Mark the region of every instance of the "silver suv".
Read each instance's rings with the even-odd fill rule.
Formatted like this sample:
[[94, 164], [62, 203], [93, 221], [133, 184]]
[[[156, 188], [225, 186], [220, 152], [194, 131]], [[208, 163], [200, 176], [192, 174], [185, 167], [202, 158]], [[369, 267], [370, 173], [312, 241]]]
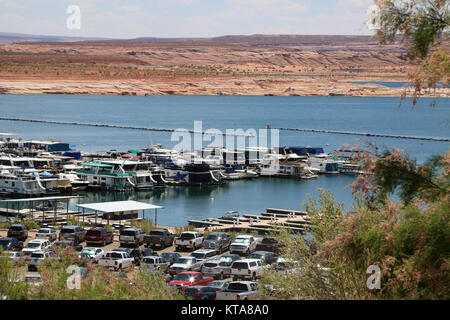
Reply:
[[190, 256], [194, 257], [198, 260], [196, 261], [203, 263], [209, 260], [210, 260], [214, 259], [218, 257], [217, 254], [216, 250], [210, 249], [200, 249], [193, 252], [192, 252]]
[[144, 240], [145, 232], [140, 229], [136, 228], [125, 228], [127, 229], [122, 229], [120, 232], [119, 241], [121, 245], [126, 244], [134, 244], [135, 246], [139, 246], [143, 244]]

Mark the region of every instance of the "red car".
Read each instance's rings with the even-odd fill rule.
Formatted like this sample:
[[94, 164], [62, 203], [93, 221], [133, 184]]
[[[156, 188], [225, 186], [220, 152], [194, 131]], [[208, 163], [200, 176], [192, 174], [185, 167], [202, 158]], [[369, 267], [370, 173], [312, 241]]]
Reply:
[[101, 244], [104, 246], [108, 243], [112, 243], [113, 241], [113, 235], [112, 231], [109, 231], [108, 229], [100, 227], [94, 227], [87, 231], [85, 238], [85, 240], [87, 244], [92, 243]]
[[211, 277], [207, 278], [203, 277], [202, 273], [198, 272], [181, 272], [176, 275], [173, 280], [169, 282], [169, 286], [179, 287], [192, 286], [206, 286], [215, 279]]

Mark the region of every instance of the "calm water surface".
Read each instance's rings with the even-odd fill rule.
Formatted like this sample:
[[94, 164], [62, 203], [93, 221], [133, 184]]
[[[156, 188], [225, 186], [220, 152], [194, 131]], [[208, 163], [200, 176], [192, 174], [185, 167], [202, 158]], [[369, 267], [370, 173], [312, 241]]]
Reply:
[[[203, 120], [203, 130], [214, 128], [221, 129], [261, 129], [269, 125], [273, 128], [277, 127], [333, 130], [354, 132], [442, 138], [449, 138], [450, 99], [440, 98], [436, 107], [429, 107], [430, 99], [421, 99], [413, 110], [409, 100], [404, 100], [401, 108], [397, 108], [398, 98], [362, 97], [252, 97], [226, 96], [85, 96], [63, 95], [0, 95], [0, 115], [4, 117], [126, 125], [134, 126], [193, 130], [194, 120]], [[337, 200], [349, 207], [353, 199], [346, 186], [353, 181], [353, 177], [341, 175], [337, 176], [322, 176], [317, 179], [308, 181], [300, 180], [265, 178], [251, 181], [235, 181], [222, 186], [195, 188], [168, 188], [164, 190], [126, 194], [89, 193], [83, 203], [91, 202], [133, 199], [165, 206], [158, 216], [159, 223], [174, 225], [184, 225], [189, 218], [199, 219], [222, 216], [225, 211], [236, 210], [242, 213], [258, 213], [269, 207], [299, 209], [309, 192], [315, 198], [319, 187], [333, 191]], [[167, 148], [173, 147], [178, 141], [171, 141], [171, 134], [164, 132], [148, 132], [119, 129], [4, 121], [0, 121], [0, 132], [14, 132], [26, 139], [54, 138], [74, 145], [82, 151], [97, 151], [115, 149], [123, 151], [142, 148], [149, 144], [161, 143]], [[280, 144], [290, 146], [323, 146], [326, 152], [331, 152], [345, 144], [352, 146], [360, 144], [367, 140], [381, 148], [401, 148], [420, 163], [433, 154], [449, 151], [449, 143], [441, 142], [340, 135], [333, 134], [280, 131]]]

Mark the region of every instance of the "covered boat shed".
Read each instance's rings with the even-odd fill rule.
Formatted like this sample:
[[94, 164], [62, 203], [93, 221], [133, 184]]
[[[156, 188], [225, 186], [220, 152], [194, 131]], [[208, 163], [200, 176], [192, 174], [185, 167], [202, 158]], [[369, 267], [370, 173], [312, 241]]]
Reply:
[[145, 210], [155, 210], [155, 220], [154, 222], [157, 226], [157, 210], [165, 207], [150, 204], [142, 202], [128, 200], [126, 201], [118, 201], [97, 203], [85, 204], [78, 204], [77, 207], [81, 208], [83, 212], [83, 221], [85, 209], [91, 210], [95, 211], [96, 215], [95, 214], [96, 220], [99, 213], [100, 213], [104, 216], [102, 217], [107, 219], [109, 224], [109, 220], [119, 220], [134, 219], [138, 218], [138, 212], [142, 210], [142, 219], [145, 215]]
[[[15, 210], [12, 207], [11, 211], [9, 207], [10, 202], [13, 206], [17, 205], [16, 217], [22, 217], [20, 210], [20, 205], [24, 203], [31, 203], [31, 213], [36, 212], [42, 211], [42, 216], [44, 220], [45, 216], [45, 210], [36, 210], [35, 203], [42, 203], [42, 207], [44, 207], [46, 202], [54, 202], [61, 201], [65, 200], [66, 204], [66, 213], [68, 217], [69, 211], [69, 201], [72, 199], [79, 199], [84, 197], [82, 196], [54, 196], [52, 197], [29, 198], [17, 199], [10, 199], [0, 200], [0, 203], [6, 203], [6, 209], [5, 213], [9, 215], [10, 211], [13, 215]], [[56, 218], [57, 207], [58, 206], [54, 206], [54, 215]]]

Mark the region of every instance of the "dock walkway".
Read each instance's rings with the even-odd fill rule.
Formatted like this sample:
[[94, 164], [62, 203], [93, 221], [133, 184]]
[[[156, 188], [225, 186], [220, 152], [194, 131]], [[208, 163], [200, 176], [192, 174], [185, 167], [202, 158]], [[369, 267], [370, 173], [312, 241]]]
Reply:
[[282, 229], [287, 229], [294, 232], [304, 233], [308, 228], [310, 223], [310, 219], [305, 212], [301, 211], [280, 209], [268, 208], [265, 210], [267, 211], [260, 214], [243, 214], [239, 221], [230, 219], [210, 218], [203, 220], [189, 220], [189, 225], [193, 225], [198, 231], [202, 231], [207, 228], [210, 231], [243, 231], [248, 232], [255, 231], [259, 233], [269, 233], [273, 232], [278, 233]]

